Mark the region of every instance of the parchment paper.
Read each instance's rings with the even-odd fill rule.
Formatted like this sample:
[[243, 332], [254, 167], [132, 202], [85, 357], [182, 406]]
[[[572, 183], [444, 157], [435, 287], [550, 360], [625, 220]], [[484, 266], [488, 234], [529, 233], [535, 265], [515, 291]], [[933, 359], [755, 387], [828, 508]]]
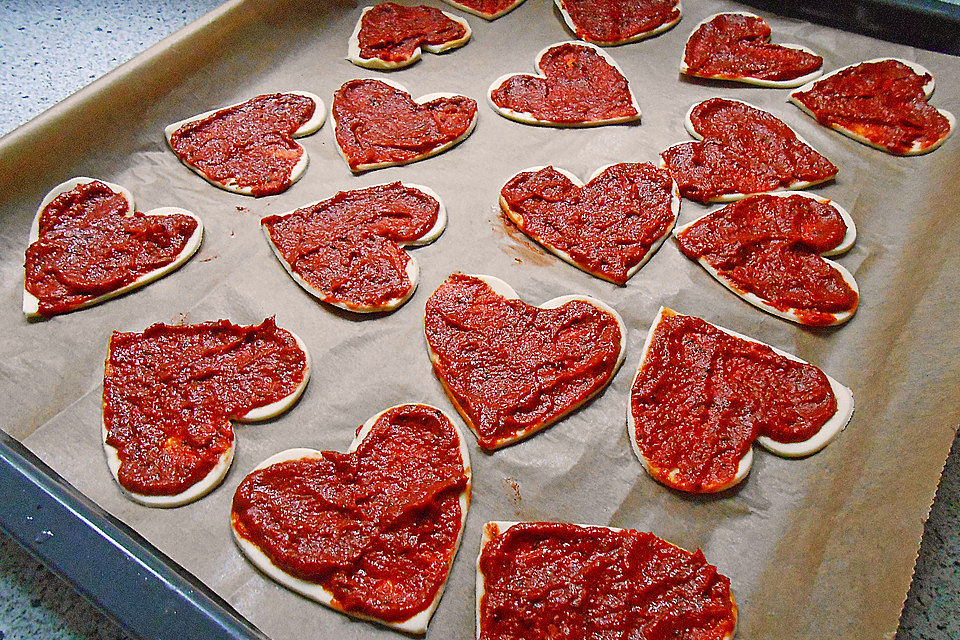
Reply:
[[[335, 149], [331, 124], [301, 141], [312, 158], [304, 178], [283, 195], [256, 200], [215, 189], [179, 163], [163, 142], [164, 124], [267, 91], [303, 88], [329, 100], [343, 81], [380, 75], [342, 59], [360, 7], [252, 0], [233, 3], [158, 45], [0, 142], [0, 191], [3, 195], [0, 387], [3, 426], [76, 486], [195, 574], [276, 640], [306, 637], [367, 638], [394, 636], [393, 632], [323, 608], [263, 578], [244, 560], [230, 539], [228, 516], [233, 490], [254, 465], [273, 453], [294, 446], [344, 450], [361, 422], [394, 402], [422, 401], [453, 410], [430, 369], [421, 328], [425, 299], [454, 270], [492, 274], [506, 280], [531, 304], [572, 292], [593, 295], [616, 307], [629, 326], [627, 362], [605, 392], [576, 414], [525, 442], [488, 456], [471, 444], [475, 483], [466, 534], [428, 638], [471, 638], [474, 633], [474, 564], [482, 524], [489, 520], [560, 520], [646, 529], [689, 549], [700, 547], [730, 580], [741, 611], [739, 638], [875, 638], [893, 635], [912, 571], [920, 535], [960, 413], [960, 336], [956, 322], [960, 275], [957, 204], [960, 195], [960, 135], [927, 157], [895, 158], [826, 130], [786, 102], [788, 91], [678, 80], [679, 57], [690, 30], [699, 20], [733, 3], [685, 1], [682, 23], [661, 37], [607, 50], [623, 67], [643, 109], [642, 125], [571, 130], [524, 126], [498, 116], [484, 101], [488, 83], [505, 72], [532, 71], [536, 51], [571, 36], [546, 0], [531, 0], [493, 24], [468, 16], [475, 35], [467, 46], [442, 56], [424, 54], [422, 62], [388, 76], [418, 94], [455, 91], [479, 100], [480, 120], [475, 133], [452, 151], [419, 163], [353, 177]], [[586, 178], [598, 165], [622, 161], [654, 161], [669, 144], [688, 139], [681, 118], [691, 103], [714, 96], [741, 98], [777, 114], [841, 168], [836, 181], [815, 191], [846, 206], [859, 228], [857, 244], [841, 261], [858, 279], [863, 301], [854, 319], [839, 329], [809, 330], [758, 311], [727, 291], [669, 240], [625, 288], [598, 280], [544, 252], [500, 221], [497, 191], [510, 176], [528, 166], [554, 164]], [[270, 423], [237, 426], [237, 457], [223, 485], [199, 502], [174, 510], [147, 509], [122, 497], [105, 464], [99, 429], [102, 367], [111, 330], [135, 331], [159, 321], [228, 319], [247, 324], [271, 315], [304, 339], [315, 361], [312, 378], [298, 406]], [[625, 425], [627, 398], [645, 332], [661, 303], [758, 338], [816, 364], [854, 390], [857, 412], [837, 441], [807, 460], [785, 460], [758, 449], [751, 475], [735, 489], [715, 497], [691, 497], [668, 490], [647, 477], [629, 447]], [[51, 186], [77, 174], [117, 181], [132, 190], [141, 209], [179, 205], [198, 213], [207, 227], [202, 249], [184, 268], [134, 293], [92, 308], [32, 324], [20, 314], [23, 250], [36, 205]], [[416, 295], [397, 312], [381, 317], [352, 316], [314, 301], [285, 274], [260, 233], [259, 219], [350, 189], [400, 179], [430, 186], [442, 196], [449, 211], [449, 226], [436, 243], [414, 251], [423, 273]], [[774, 40], [803, 44], [824, 55], [826, 70], [887, 54], [927, 65], [938, 81], [932, 103], [960, 115], [960, 77], [956, 59], [773, 16]], [[684, 201], [680, 224], [702, 214], [704, 207]]]

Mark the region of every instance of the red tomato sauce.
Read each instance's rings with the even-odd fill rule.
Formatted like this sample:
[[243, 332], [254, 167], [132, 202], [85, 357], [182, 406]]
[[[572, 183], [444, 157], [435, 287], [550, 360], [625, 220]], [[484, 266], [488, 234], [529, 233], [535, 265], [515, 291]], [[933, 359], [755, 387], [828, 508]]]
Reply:
[[692, 554], [650, 533], [629, 530], [614, 531], [601, 527], [548, 522], [519, 523], [501, 532], [493, 522], [487, 525], [491, 540], [482, 548], [478, 564], [485, 590], [479, 602], [480, 640], [582, 640], [604, 638], [659, 640], [694, 638], [698, 640], [721, 640], [732, 635], [738, 617], [728, 578], [707, 562], [699, 549]]
[[584, 401], [604, 386], [616, 368], [623, 338], [616, 317], [584, 301], [572, 301], [551, 310], [528, 305], [519, 300], [503, 298], [480, 279], [462, 274], [453, 274], [437, 289], [426, 303], [425, 330], [436, 372], [468, 419], [481, 447], [491, 450], [527, 433]]
[[303, 156], [303, 149], [293, 140], [293, 134], [313, 117], [316, 105], [312, 99], [296, 94], [278, 93], [258, 96], [241, 104], [223, 109], [202, 119], [184, 124], [171, 135], [170, 142], [172, 149], [182, 161], [198, 169], [211, 181], [250, 189], [254, 196], [272, 195], [285, 191], [291, 184], [291, 172]]
[[512, 178], [501, 190], [502, 201], [514, 212], [523, 218], [522, 231], [567, 253], [578, 264], [619, 284], [625, 284], [632, 268], [643, 260], [652, 246], [668, 232], [675, 219], [671, 206], [673, 194], [673, 181], [667, 172], [647, 163], [620, 163], [608, 168], [581, 188], [551, 166], [535, 172], [523, 172]]
[[326, 451], [319, 457], [280, 462], [251, 473], [241, 482], [234, 496], [231, 519], [235, 531], [263, 551], [278, 568], [296, 577], [323, 586], [343, 609], [394, 622], [405, 620], [430, 605], [444, 582], [461, 530], [462, 514], [459, 495], [468, 489], [469, 481], [464, 468], [455, 427], [438, 410], [422, 405], [406, 405], [392, 409], [379, 418], [354, 453]]
[[150, 216], [132, 210], [126, 198], [99, 180], [79, 185], [57, 197], [46, 206], [40, 214], [38, 239], [29, 245], [25, 254], [25, 289], [39, 300], [39, 313], [46, 317], [70, 311], [87, 302], [128, 285], [142, 277], [175, 261], [197, 229], [199, 223], [193, 218], [182, 214]]
[[292, 394], [305, 377], [306, 355], [289, 332], [279, 328], [271, 318], [256, 326], [237, 326], [225, 320], [203, 324], [174, 326], [157, 323], [141, 333], [112, 333], [104, 376], [103, 419], [107, 434], [106, 443], [116, 449], [121, 462], [118, 480], [129, 491], [146, 495], [173, 495], [181, 493], [206, 476], [233, 445], [234, 435], [230, 420], [242, 419], [250, 410], [271, 404]]
[[809, 91], [793, 93], [793, 97], [813, 112], [817, 120], [824, 125], [842, 127], [895, 154], [902, 154], [918, 149], [925, 149], [942, 140], [950, 131], [950, 123], [937, 109], [928, 104], [923, 88], [932, 79], [929, 74], [919, 75], [906, 65], [893, 59], [870, 63], [865, 62], [817, 81]]
[[364, 14], [361, 20], [361, 28], [358, 35], [361, 57], [365, 59], [377, 58], [388, 62], [405, 62], [413, 56], [416, 49], [425, 45], [439, 45], [463, 38], [466, 34], [466, 29], [458, 22], [446, 16], [441, 10], [423, 5], [408, 7], [391, 2], [386, 2], [375, 6]]
[[697, 317], [666, 314], [656, 328], [640, 372], [632, 388], [630, 406], [635, 425], [636, 444], [647, 461], [651, 475], [670, 487], [690, 492], [707, 492], [731, 483], [736, 474], [739, 463], [758, 436], [766, 436], [778, 442], [793, 443], [810, 439], [837, 412], [837, 401], [825, 374], [815, 366], [791, 360], [774, 352], [770, 347], [729, 335]]
[[835, 248], [842, 242], [848, 228], [835, 207], [801, 196], [782, 197], [759, 195], [742, 200], [705, 217], [678, 235], [677, 239], [681, 251], [692, 260], [704, 259], [741, 292], [755, 294], [781, 311], [795, 309], [807, 325], [829, 325], [835, 320], [834, 314], [855, 310], [859, 297], [838, 272], [821, 258], [820, 254]]
[[679, 0], [635, 0], [628, 2], [620, 0], [562, 0], [563, 6], [576, 27], [576, 33], [579, 38], [598, 43], [607, 44], [619, 43], [674, 22], [680, 18]]
[[582, 45], [567, 43], [550, 48], [540, 59], [539, 65], [545, 77], [520, 74], [512, 76], [491, 92], [490, 97], [497, 106], [529, 115], [535, 119], [561, 124], [573, 124], [636, 116], [638, 112], [632, 101], [628, 83], [623, 74], [592, 48]]

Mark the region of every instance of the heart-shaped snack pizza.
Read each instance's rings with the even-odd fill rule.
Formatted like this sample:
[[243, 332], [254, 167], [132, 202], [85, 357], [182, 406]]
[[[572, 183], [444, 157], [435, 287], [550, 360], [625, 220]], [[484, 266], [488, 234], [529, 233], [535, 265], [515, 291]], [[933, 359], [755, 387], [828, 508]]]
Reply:
[[650, 476], [668, 487], [692, 493], [715, 493], [731, 487], [745, 479], [753, 462], [752, 444], [755, 440], [771, 452], [784, 457], [803, 457], [817, 452], [834, 439], [850, 420], [854, 408], [852, 392], [816, 367], [794, 356], [747, 337], [697, 318], [661, 308], [648, 333], [632, 388], [628, 412], [628, 431], [635, 453]]
[[771, 28], [763, 18], [746, 12], [728, 12], [713, 15], [698, 24], [688, 39], [679, 71], [689, 76], [738, 82], [764, 87], [779, 88], [797, 87], [822, 74], [823, 59], [805, 47], [798, 45], [771, 44]]
[[675, 144], [661, 154], [665, 166], [677, 183], [682, 196], [701, 203], [728, 202], [744, 198], [748, 195], [783, 189], [803, 189], [833, 179], [838, 171], [837, 167], [800, 138], [789, 126], [771, 114], [741, 101], [723, 98], [712, 98], [691, 106], [685, 117], [685, 128], [698, 141]]
[[302, 176], [309, 162], [307, 152], [293, 139], [312, 134], [321, 128], [326, 116], [325, 105], [318, 96], [303, 90], [261, 95], [241, 103], [203, 113], [165, 127], [165, 135], [170, 147], [182, 162], [213, 185], [234, 193], [258, 197], [282, 193]]
[[748, 302], [769, 313], [804, 325], [823, 326], [842, 324], [854, 316], [859, 300], [858, 287], [852, 274], [837, 263], [821, 256], [842, 254], [851, 247], [856, 237], [856, 229], [850, 216], [843, 208], [827, 199], [801, 192], [779, 192], [749, 197], [707, 214], [674, 231], [680, 250], [688, 257], [697, 261], [722, 284]]
[[346, 82], [336, 92], [333, 99], [332, 116], [338, 148], [353, 172], [357, 173], [385, 167], [402, 165], [428, 158], [447, 150], [465, 139], [474, 129], [477, 119], [477, 104], [473, 99], [455, 94], [437, 93], [426, 95], [414, 100], [401, 84], [388, 80], [359, 79]]
[[934, 78], [927, 69], [917, 63], [893, 58], [881, 58], [844, 67], [799, 88], [790, 94], [790, 101], [819, 122], [857, 141], [894, 155], [919, 155], [935, 150], [948, 138], [957, 123], [953, 114], [928, 104], [935, 87]]
[[403, 247], [430, 244], [441, 234], [446, 224], [446, 212], [437, 194], [425, 186], [396, 182], [360, 189], [340, 192], [328, 199], [287, 213], [263, 218], [261, 224], [275, 255], [294, 280], [311, 294], [325, 302], [350, 311], [364, 313], [390, 311], [399, 307], [413, 295], [419, 276], [419, 266]]
[[574, 41], [553, 44], [540, 51], [536, 59], [539, 75], [520, 73], [504, 75], [493, 82], [488, 90], [488, 99], [495, 110], [505, 117], [526, 124], [565, 127], [580, 127], [608, 125], [639, 121], [641, 116], [639, 106], [620, 67], [608, 54], [595, 45]]
[[663, 33], [677, 24], [681, 17], [681, 6], [679, 0], [632, 0], [628, 2], [621, 0], [554, 0], [566, 25], [582, 40], [602, 46], [614, 46], [639, 41]]
[[442, 0], [446, 3], [464, 11], [482, 18], [486, 20], [494, 20], [508, 13], [524, 2], [526, 0]]
[[680, 209], [680, 199], [670, 175], [664, 170], [647, 163], [621, 163], [600, 167], [584, 185], [574, 174], [551, 166], [530, 168], [512, 177], [501, 190], [500, 207], [519, 229], [565, 261], [597, 277], [622, 285], [638, 271], [657, 250], [675, 224]]
[[46, 317], [87, 307], [145, 285], [182, 266], [200, 248], [203, 232], [202, 222], [191, 212], [175, 207], [157, 208], [145, 213], [136, 211], [132, 194], [122, 186], [86, 177], [77, 177], [54, 187], [43, 199], [32, 224], [25, 256], [23, 311], [29, 318]]
[[409, 7], [391, 2], [385, 2], [377, 5], [365, 7], [349, 41], [347, 59], [357, 65], [367, 68], [385, 70], [406, 67], [420, 60], [422, 51], [437, 54], [463, 46], [469, 41], [472, 31], [465, 20], [435, 8], [423, 5]]
[[423, 634], [439, 602], [461, 539], [471, 495], [471, 471], [467, 447], [458, 429], [444, 412], [426, 404], [406, 404], [385, 409], [362, 425], [347, 453], [296, 448], [282, 452], [261, 463], [240, 484], [233, 499], [231, 522], [235, 540], [242, 552], [259, 570], [283, 586], [327, 606], [361, 619], [372, 620], [408, 633]]
[[301, 395], [309, 379], [310, 359], [301, 340], [269, 319], [256, 326], [235, 325], [226, 320], [192, 325], [155, 324], [142, 332], [112, 333], [103, 381], [102, 421], [104, 446], [110, 471], [130, 499], [151, 507], [175, 507], [196, 500], [215, 488], [227, 473], [234, 455], [235, 437], [231, 421], [258, 421], [273, 417], [287, 410]]
[[738, 613], [728, 578], [707, 562], [701, 550], [691, 553], [646, 531], [554, 522], [494, 522], [485, 523], [477, 563], [477, 640], [545, 640], [555, 638], [608, 638], [729, 640], [734, 636]]
[[528, 437], [568, 415], [606, 387], [624, 359], [626, 328], [618, 313], [603, 302], [586, 296], [571, 295], [555, 298], [537, 307], [523, 303], [508, 284], [492, 276], [454, 273], [430, 296], [425, 309], [425, 334], [434, 371], [454, 405], [485, 450], [494, 450]]

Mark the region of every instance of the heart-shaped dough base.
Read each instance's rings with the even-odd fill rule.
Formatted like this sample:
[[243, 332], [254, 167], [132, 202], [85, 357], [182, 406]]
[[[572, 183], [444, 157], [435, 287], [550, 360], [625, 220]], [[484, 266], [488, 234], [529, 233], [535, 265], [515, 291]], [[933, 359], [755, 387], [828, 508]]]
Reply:
[[[390, 2], [386, 2], [378, 5], [365, 7], [349, 40], [346, 59], [361, 67], [378, 70], [391, 70], [403, 68], [413, 64], [421, 59], [423, 50], [433, 54], [440, 54], [464, 46], [471, 38], [472, 32], [466, 20], [445, 12], [423, 5], [408, 7]], [[365, 20], [375, 19], [397, 29], [407, 26], [417, 29], [409, 38], [421, 37], [424, 42], [411, 50], [409, 54], [364, 57], [362, 52], [361, 39]], [[433, 11], [463, 27], [463, 35], [435, 44], [427, 44], [432, 39], [427, 35], [422, 33], [422, 27], [409, 24], [415, 16], [427, 20], [434, 16]], [[397, 41], [408, 42], [403, 33], [397, 33]], [[374, 15], [369, 15], [371, 11], [375, 11]]]
[[[587, 42], [601, 46], [616, 46], [636, 42], [656, 36], [669, 30], [680, 21], [682, 14], [681, 0], [674, 0], [671, 6], [661, 2], [623, 2], [619, 0], [608, 0], [608, 4], [594, 0], [553, 0], [568, 28], [579, 38]], [[653, 9], [653, 15], [642, 12]]]
[[489, 21], [494, 20], [507, 14], [522, 4], [526, 0], [441, 0], [444, 2], [461, 10]]

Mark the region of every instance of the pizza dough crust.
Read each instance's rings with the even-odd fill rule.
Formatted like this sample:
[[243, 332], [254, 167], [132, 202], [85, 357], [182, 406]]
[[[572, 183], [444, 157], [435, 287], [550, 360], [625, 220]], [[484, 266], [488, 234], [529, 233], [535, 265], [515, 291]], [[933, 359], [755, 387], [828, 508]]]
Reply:
[[463, 11], [489, 21], [492, 21], [512, 11], [526, 0], [516, 0], [511, 4], [505, 8], [492, 14], [484, 13], [454, 0], [441, 0], [444, 2]]
[[[682, 3], [678, 0], [676, 7], [678, 14], [676, 19], [646, 32], [642, 32], [630, 37], [621, 40], [609, 42], [603, 42], [582, 37], [582, 41], [601, 46], [618, 46], [636, 42], [656, 36], [669, 30], [679, 23], [682, 17]], [[566, 26], [577, 36], [577, 29], [575, 24], [563, 4], [563, 0], [554, 0], [554, 3], [558, 9]]]
[[445, 11], [441, 11], [446, 17], [462, 25], [466, 31], [463, 37], [436, 45], [424, 45], [416, 48], [410, 58], [402, 61], [383, 60], [379, 58], [362, 58], [359, 40], [359, 35], [364, 15], [375, 6], [367, 6], [363, 10], [349, 41], [346, 59], [356, 65], [366, 68], [377, 70], [391, 70], [398, 69], [412, 65], [422, 58], [422, 49], [432, 54], [438, 54], [464, 46], [471, 39], [472, 31], [466, 20]]

